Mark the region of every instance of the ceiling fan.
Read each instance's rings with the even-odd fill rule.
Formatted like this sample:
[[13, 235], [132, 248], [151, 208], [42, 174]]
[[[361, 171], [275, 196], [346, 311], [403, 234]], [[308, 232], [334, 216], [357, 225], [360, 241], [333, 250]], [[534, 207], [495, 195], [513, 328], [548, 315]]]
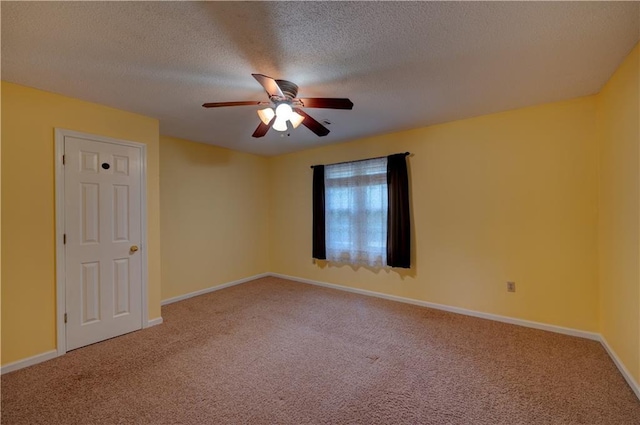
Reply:
[[351, 110], [354, 104], [347, 98], [297, 98], [298, 86], [290, 81], [276, 79], [260, 74], [251, 75], [262, 85], [269, 97], [269, 101], [245, 101], [205, 103], [201, 106], [206, 108], [251, 105], [268, 105], [268, 107], [257, 111], [261, 122], [252, 136], [257, 138], [265, 136], [269, 129], [273, 127], [276, 131], [287, 131], [290, 127], [297, 128], [301, 123], [318, 136], [326, 136], [330, 131], [319, 122], [310, 116], [300, 108], [305, 107], [312, 108], [345, 109]]

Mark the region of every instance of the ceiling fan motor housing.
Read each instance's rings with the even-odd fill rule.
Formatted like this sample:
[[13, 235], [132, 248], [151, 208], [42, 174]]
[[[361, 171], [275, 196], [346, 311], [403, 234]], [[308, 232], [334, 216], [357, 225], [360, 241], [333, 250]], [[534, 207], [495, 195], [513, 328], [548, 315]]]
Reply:
[[298, 92], [298, 86], [290, 81], [284, 80], [275, 80], [280, 89], [287, 99], [286, 100], [290, 101], [296, 97]]

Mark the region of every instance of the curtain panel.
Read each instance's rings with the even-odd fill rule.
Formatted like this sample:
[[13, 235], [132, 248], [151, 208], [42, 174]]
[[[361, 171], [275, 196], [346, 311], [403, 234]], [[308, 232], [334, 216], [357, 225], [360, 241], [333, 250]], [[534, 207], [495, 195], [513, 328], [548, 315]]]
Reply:
[[388, 202], [387, 229], [387, 265], [392, 267], [405, 268], [410, 268], [411, 239], [408, 174], [405, 153], [387, 156], [387, 180]]
[[318, 165], [313, 168], [313, 182], [312, 229], [312, 258], [326, 260], [326, 244], [325, 221], [325, 169], [324, 165]]

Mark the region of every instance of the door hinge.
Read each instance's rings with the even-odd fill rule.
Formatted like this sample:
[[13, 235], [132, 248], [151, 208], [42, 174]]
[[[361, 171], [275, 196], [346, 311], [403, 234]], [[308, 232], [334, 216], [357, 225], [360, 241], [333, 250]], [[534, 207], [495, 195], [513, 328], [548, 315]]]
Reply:
[[66, 244], [66, 234], [63, 234], [63, 244]]
[[64, 315], [64, 323], [66, 324], [67, 322], [68, 316], [66, 312]]
[[65, 155], [62, 155], [62, 162], [64, 166], [65, 164], [66, 161], [65, 160]]

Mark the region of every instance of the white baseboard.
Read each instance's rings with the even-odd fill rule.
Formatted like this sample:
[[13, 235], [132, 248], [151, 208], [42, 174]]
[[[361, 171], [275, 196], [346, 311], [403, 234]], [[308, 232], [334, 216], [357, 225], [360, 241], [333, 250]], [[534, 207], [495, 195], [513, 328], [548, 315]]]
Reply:
[[628, 384], [634, 392], [638, 399], [640, 399], [640, 386], [638, 382], [636, 382], [634, 378], [622, 362], [613, 349], [608, 343], [604, 336], [600, 335], [600, 341], [603, 346], [613, 361]]
[[354, 293], [406, 303], [464, 315], [502, 322], [527, 327], [594, 340], [601, 341], [600, 334], [596, 333], [526, 320], [461, 308], [403, 297], [397, 296], [339, 285], [291, 276], [275, 273], [269, 273], [272, 276], [304, 283], [336, 289]]
[[[65, 351], [58, 352], [57, 348], [37, 355], [4, 365], [0, 369], [0, 374], [5, 374], [27, 367], [46, 361], [47, 361], [65, 354]], [[161, 324], [163, 321], [162, 317], [160, 317], [149, 320], [146, 324], [145, 328]]]
[[58, 353], [55, 349], [40, 354], [7, 364], [1, 367], [1, 371], [0, 374], [4, 375], [4, 374], [8, 373], [30, 366], [58, 357]]
[[146, 328], [162, 324], [163, 323], [163, 319], [162, 317], [158, 317], [153, 319], [148, 320], [146, 325], [145, 328]]
[[244, 283], [250, 281], [261, 278], [273, 275], [269, 273], [263, 273], [234, 281], [211, 287], [179, 296], [174, 297], [161, 301], [162, 306], [197, 296], [212, 292], [226, 288]]

